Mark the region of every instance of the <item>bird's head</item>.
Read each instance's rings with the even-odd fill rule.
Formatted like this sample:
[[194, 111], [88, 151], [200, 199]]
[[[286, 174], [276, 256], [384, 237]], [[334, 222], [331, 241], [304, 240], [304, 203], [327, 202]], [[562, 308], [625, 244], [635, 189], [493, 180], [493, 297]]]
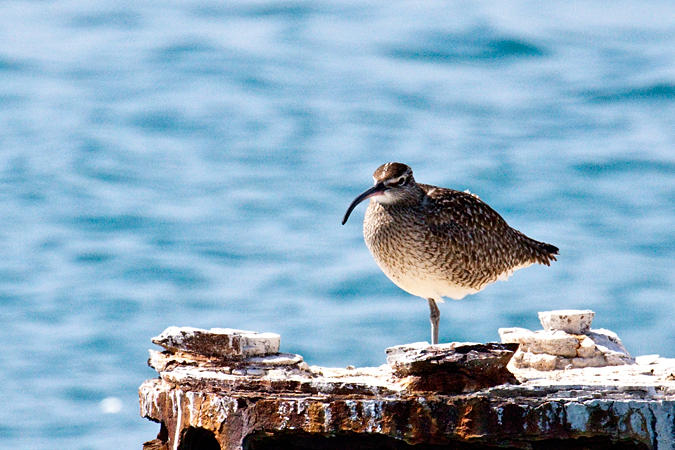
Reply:
[[344, 225], [355, 207], [366, 199], [371, 198], [378, 203], [383, 204], [393, 204], [405, 199], [412, 194], [415, 186], [415, 182], [411, 168], [403, 163], [391, 162], [383, 165], [376, 169], [373, 175], [374, 181], [374, 186], [364, 192], [353, 200], [344, 216], [342, 223]]

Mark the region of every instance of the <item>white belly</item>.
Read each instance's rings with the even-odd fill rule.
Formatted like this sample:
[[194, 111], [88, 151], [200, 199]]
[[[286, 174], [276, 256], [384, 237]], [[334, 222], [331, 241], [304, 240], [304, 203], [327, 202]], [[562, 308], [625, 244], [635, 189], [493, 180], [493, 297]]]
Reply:
[[431, 298], [438, 302], [444, 302], [442, 297], [447, 297], [452, 299], [459, 300], [463, 298], [467, 295], [479, 292], [482, 288], [478, 289], [451, 284], [448, 280], [439, 278], [419, 271], [392, 270], [392, 268], [382, 263], [375, 258], [378, 265], [388, 278], [403, 290], [413, 295], [427, 299]]

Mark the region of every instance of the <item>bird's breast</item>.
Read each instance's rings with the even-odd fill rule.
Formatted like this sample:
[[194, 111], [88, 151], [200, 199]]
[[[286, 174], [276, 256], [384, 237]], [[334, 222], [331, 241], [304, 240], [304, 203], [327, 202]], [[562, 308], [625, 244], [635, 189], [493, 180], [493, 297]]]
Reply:
[[437, 240], [430, 238], [428, 228], [424, 223], [423, 217], [410, 210], [403, 214], [394, 207], [384, 206], [375, 202], [371, 202], [366, 212], [364, 223], [364, 240], [379, 267], [395, 284], [410, 294], [425, 298], [435, 298], [448, 297], [458, 299], [480, 290], [457, 281], [461, 276], [459, 267], [452, 267], [452, 248], [439, 248]]

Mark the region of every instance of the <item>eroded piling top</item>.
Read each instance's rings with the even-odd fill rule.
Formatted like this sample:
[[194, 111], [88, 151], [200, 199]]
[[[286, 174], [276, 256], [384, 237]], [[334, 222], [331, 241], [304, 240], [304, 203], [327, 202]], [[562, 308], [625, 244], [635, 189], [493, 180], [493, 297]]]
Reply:
[[[632, 442], [645, 448], [671, 448], [675, 432], [675, 361], [654, 356], [639, 357], [621, 365], [540, 371], [532, 367], [520, 368], [509, 362], [519, 344], [498, 344], [452, 343], [432, 347], [425, 343], [410, 344], [387, 349], [389, 364], [366, 368], [326, 368], [308, 365], [300, 355], [278, 353], [278, 335], [225, 329], [211, 331], [172, 327], [152, 341], [164, 347], [164, 351], [151, 350], [150, 365], [158, 371], [160, 378], [146, 381], [140, 388], [141, 415], [162, 424], [162, 430], [154, 444], [174, 449], [182, 442], [187, 442], [195, 429], [211, 434], [222, 449], [241, 449], [246, 440], [301, 432], [316, 438], [349, 434], [379, 435], [411, 444], [421, 443], [450, 444], [460, 442], [482, 445], [519, 445], [531, 441], [586, 438], [612, 442]], [[539, 351], [532, 341], [529, 350]], [[218, 346], [210, 347], [207, 342], [218, 342]]]

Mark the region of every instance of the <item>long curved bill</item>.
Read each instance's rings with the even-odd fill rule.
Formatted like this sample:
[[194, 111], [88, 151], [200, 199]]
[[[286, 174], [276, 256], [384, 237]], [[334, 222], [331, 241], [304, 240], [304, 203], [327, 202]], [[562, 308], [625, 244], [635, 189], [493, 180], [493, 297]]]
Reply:
[[349, 206], [344, 216], [342, 222], [342, 226], [346, 223], [351, 213], [356, 206], [365, 200], [369, 198], [374, 196], [383, 194], [387, 189], [382, 183], [378, 183], [355, 198]]

